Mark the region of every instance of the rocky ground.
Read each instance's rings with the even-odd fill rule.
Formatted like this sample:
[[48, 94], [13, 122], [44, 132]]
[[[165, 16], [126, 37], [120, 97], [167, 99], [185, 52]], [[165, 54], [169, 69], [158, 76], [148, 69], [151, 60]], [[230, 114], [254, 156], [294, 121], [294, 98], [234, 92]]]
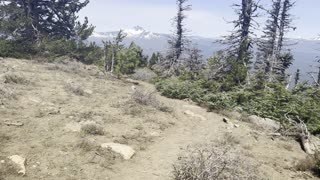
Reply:
[[[271, 131], [258, 125], [240, 121], [244, 118], [236, 113], [223, 112], [230, 117], [227, 122], [223, 120], [225, 116], [210, 112], [187, 101], [174, 100], [163, 97], [157, 94], [152, 84], [141, 82], [137, 83], [127, 80], [119, 80], [103, 73], [96, 67], [83, 65], [74, 62], [53, 64], [33, 61], [10, 59], [2, 59], [0, 65], [0, 179], [10, 180], [21, 179], [35, 180], [39, 179], [54, 180], [139, 180], [143, 179], [154, 180], [166, 180], [172, 179], [173, 165], [189, 145], [215, 143], [232, 136], [234, 141], [233, 145], [239, 152], [246, 162], [255, 164], [260, 176], [266, 179], [316, 179], [309, 173], [295, 171], [294, 165], [306, 156], [296, 141], [288, 138], [274, 138], [268, 135]], [[149, 100], [144, 99], [148, 94]], [[149, 94], [144, 92], [154, 92]]]

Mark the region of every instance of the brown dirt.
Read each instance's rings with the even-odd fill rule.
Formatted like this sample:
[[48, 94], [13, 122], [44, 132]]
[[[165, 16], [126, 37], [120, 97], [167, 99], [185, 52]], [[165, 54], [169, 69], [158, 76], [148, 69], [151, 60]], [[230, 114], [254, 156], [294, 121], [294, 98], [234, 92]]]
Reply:
[[[263, 132], [244, 122], [236, 122], [241, 126], [235, 129], [222, 121], [223, 116], [210, 112], [187, 101], [173, 100], [157, 95], [158, 99], [166, 106], [173, 110], [172, 112], [162, 112], [155, 108], [136, 104], [131, 99], [132, 85], [123, 81], [115, 79], [100, 72], [96, 67], [77, 64], [75, 69], [74, 64], [58, 65], [23, 60], [5, 59], [0, 61], [0, 85], [14, 95], [15, 99], [0, 95], [0, 157], [7, 157], [13, 155], [20, 155], [27, 159], [27, 173], [25, 177], [20, 177], [11, 173], [4, 178], [9, 180], [18, 179], [35, 180], [39, 179], [54, 180], [107, 180], [166, 180], [172, 179], [172, 166], [183, 152], [189, 145], [215, 142], [224, 138], [226, 132], [229, 132], [239, 140], [238, 144], [242, 149], [243, 155], [250, 161], [254, 161], [258, 164], [260, 173], [268, 179], [315, 179], [308, 174], [294, 171], [294, 165], [297, 161], [306, 157], [298, 143], [289, 139], [272, 139]], [[115, 142], [129, 145], [136, 150], [136, 154], [131, 160], [125, 161], [118, 155], [108, 150], [101, 149], [98, 145], [110, 142]], [[104, 129], [104, 133], [92, 135], [76, 131], [72, 132], [65, 126], [72, 127], [82, 122], [93, 122]], [[29, 84], [5, 84], [3, 80], [3, 74], [16, 73], [28, 80]], [[150, 84], [141, 82], [138, 88], [154, 91], [154, 87]], [[23, 127], [6, 126], [3, 121], [24, 123]], [[72, 84], [78, 88], [76, 92], [70, 91], [65, 87]], [[184, 112], [188, 110], [198, 116], [190, 116]]]

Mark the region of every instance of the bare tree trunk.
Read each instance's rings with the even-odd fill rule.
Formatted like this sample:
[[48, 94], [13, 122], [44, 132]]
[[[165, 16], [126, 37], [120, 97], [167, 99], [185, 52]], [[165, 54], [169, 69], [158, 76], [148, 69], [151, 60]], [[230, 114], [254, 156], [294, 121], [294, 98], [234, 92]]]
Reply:
[[317, 83], [319, 86], [320, 82], [320, 66], [319, 68], [318, 75]]
[[111, 66], [111, 72], [115, 71], [114, 70], [115, 58], [115, 53], [113, 49], [112, 53], [112, 57]]

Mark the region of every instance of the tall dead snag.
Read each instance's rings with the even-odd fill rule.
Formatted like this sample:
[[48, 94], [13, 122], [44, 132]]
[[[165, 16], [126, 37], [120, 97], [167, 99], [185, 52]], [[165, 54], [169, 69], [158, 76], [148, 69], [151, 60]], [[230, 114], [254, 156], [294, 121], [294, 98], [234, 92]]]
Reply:
[[176, 69], [178, 62], [184, 51], [188, 42], [186, 35], [187, 30], [184, 26], [184, 22], [187, 17], [185, 14], [186, 11], [190, 11], [191, 9], [191, 5], [187, 5], [185, 4], [189, 1], [187, 0], [177, 0], [177, 4], [178, 8], [177, 16], [174, 19], [175, 32], [174, 34], [168, 42], [170, 46], [169, 52], [167, 56], [168, 62], [170, 63], [166, 62], [168, 65], [170, 69]]
[[278, 76], [278, 81], [282, 82], [286, 80], [286, 71], [290, 66], [291, 65], [294, 58], [290, 51], [290, 49], [284, 49], [285, 38], [285, 34], [289, 32], [291, 30], [295, 30], [296, 28], [291, 25], [292, 23], [292, 15], [290, 14], [290, 10], [294, 7], [295, 3], [293, 0], [284, 0], [282, 7], [281, 15], [280, 17], [279, 36], [276, 54], [277, 58], [277, 64], [276, 62], [275, 72]]
[[266, 10], [270, 18], [266, 21], [266, 25], [263, 32], [264, 34], [258, 44], [259, 56], [259, 57], [256, 64], [259, 64], [259, 67], [256, 68], [260, 70], [260, 71], [265, 72], [265, 73], [268, 77], [269, 81], [270, 81], [275, 63], [276, 59], [276, 55], [278, 39], [279, 26], [279, 22], [280, 22], [279, 18], [281, 11], [281, 4], [282, 0], [273, 0], [272, 4], [272, 8], [270, 11]]
[[242, 83], [247, 79], [248, 73], [248, 67], [251, 62], [252, 56], [252, 52], [253, 40], [252, 35], [254, 35], [253, 29], [256, 25], [254, 19], [258, 15], [256, 14], [257, 8], [257, 3], [253, 0], [242, 0], [242, 4], [235, 4], [236, 9], [235, 11], [239, 18], [239, 19], [231, 22], [234, 24], [234, 32], [230, 35], [225, 37], [221, 42], [230, 46], [227, 49], [229, 56], [235, 60], [235, 61], [230, 69], [236, 74], [235, 80], [238, 83]]
[[295, 30], [295, 27], [291, 27], [292, 21], [291, 14], [289, 13], [295, 3], [291, 0], [273, 0], [272, 7], [270, 11], [263, 8], [269, 15], [269, 17], [266, 23], [266, 27], [264, 29], [264, 34], [258, 44], [259, 48], [258, 58], [256, 64], [256, 68], [260, 70], [260, 72], [264, 72], [267, 77], [268, 82], [283, 82], [287, 81], [286, 71], [291, 65], [294, 58], [291, 53], [290, 49], [285, 49], [285, 36], [291, 29]]

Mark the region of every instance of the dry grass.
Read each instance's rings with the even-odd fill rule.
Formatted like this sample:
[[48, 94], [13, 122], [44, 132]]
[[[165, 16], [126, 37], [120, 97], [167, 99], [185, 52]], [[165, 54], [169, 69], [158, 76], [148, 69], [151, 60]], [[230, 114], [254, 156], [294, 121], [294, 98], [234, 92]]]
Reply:
[[30, 83], [29, 79], [28, 81], [24, 76], [18, 74], [12, 73], [8, 74], [7, 73], [4, 77], [4, 83], [9, 84], [23, 84], [25, 85]]
[[81, 127], [81, 132], [85, 133], [83, 134], [96, 135], [104, 135], [105, 133], [104, 129], [102, 129], [104, 128], [94, 123], [88, 123], [90, 124], [86, 124]]
[[221, 146], [203, 145], [204, 146], [193, 147], [188, 149], [186, 155], [180, 158], [178, 162], [174, 166], [173, 175], [175, 180], [217, 180], [228, 179], [232, 180], [245, 179], [261, 179], [256, 166], [245, 160], [239, 155], [240, 153], [239, 151], [232, 148], [225, 148]]
[[67, 73], [76, 74], [83, 74], [84, 65], [78, 62], [69, 60], [64, 60], [59, 63], [48, 64], [50, 65], [47, 68], [48, 70], [57, 71], [57, 70], [62, 71]]
[[309, 171], [313, 173], [319, 177], [320, 177], [320, 153], [319, 151], [314, 154], [315, 155], [310, 155], [304, 159], [300, 160], [295, 166], [295, 169], [299, 171]]
[[151, 92], [140, 90], [141, 89], [137, 89], [132, 93], [131, 98], [132, 100], [137, 103], [141, 105], [150, 106], [163, 112], [170, 112], [172, 111], [171, 108], [168, 107], [163, 105], [156, 97], [154, 93], [155, 92]]
[[226, 132], [221, 139], [216, 143], [220, 144], [218, 145], [223, 147], [234, 146], [240, 144], [240, 140], [236, 137], [234, 136], [230, 133]]
[[76, 147], [81, 149], [82, 150], [86, 152], [89, 152], [95, 150], [98, 146], [93, 142], [86, 139], [82, 139], [77, 143]]
[[143, 81], [145, 81], [149, 82], [158, 76], [157, 75], [157, 74], [152, 71], [152, 70], [145, 68], [141, 69], [137, 69], [133, 75], [132, 74], [132, 79]]
[[0, 99], [7, 99], [11, 100], [12, 99], [16, 99], [17, 97], [16, 93], [11, 89], [6, 87], [5, 86], [5, 85], [0, 84]]
[[18, 176], [18, 174], [19, 168], [9, 160], [6, 158], [0, 156], [0, 160], [5, 160], [5, 163], [0, 163], [0, 180], [5, 180], [10, 176]]
[[75, 84], [71, 83], [68, 83], [65, 85], [65, 89], [70, 92], [76, 95], [80, 96], [84, 96], [85, 94], [85, 92], [80, 85]]

